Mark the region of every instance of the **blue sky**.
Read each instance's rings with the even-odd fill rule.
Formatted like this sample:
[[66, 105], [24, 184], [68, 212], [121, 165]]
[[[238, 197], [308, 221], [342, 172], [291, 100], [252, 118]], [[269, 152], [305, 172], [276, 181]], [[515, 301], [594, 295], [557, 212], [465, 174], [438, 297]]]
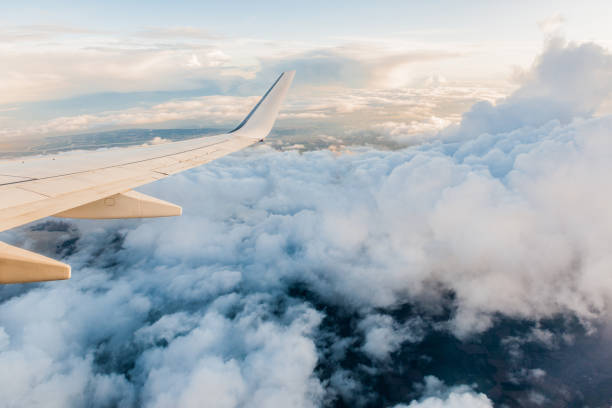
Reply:
[[326, 41], [330, 36], [342, 37], [348, 35], [383, 37], [409, 31], [439, 32], [440, 37], [466, 40], [483, 39], [484, 31], [488, 40], [533, 40], [538, 34], [537, 22], [559, 13], [570, 17], [570, 28], [585, 39], [604, 36], [610, 37], [612, 30], [607, 23], [605, 13], [592, 13], [598, 8], [604, 11], [607, 1], [591, 1], [587, 5], [573, 1], [520, 1], [506, 2], [449, 0], [445, 1], [353, 1], [349, 3], [320, 1], [273, 1], [263, 2], [235, 1], [230, 4], [207, 1], [182, 1], [171, 5], [164, 1], [136, 1], [128, 2], [111, 0], [102, 3], [88, 1], [80, 2], [78, 8], [70, 1], [37, 1], [3, 6], [2, 25], [55, 24], [84, 26], [106, 30], [131, 30], [138, 27], [155, 26], [189, 26], [206, 28], [212, 32], [232, 36], [251, 36], [269, 39], [281, 39]]

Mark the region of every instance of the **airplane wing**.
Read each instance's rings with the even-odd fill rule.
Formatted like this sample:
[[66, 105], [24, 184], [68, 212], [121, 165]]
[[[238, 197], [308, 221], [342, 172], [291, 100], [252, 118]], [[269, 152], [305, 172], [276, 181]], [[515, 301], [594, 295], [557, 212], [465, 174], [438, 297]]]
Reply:
[[[292, 71], [282, 73], [244, 120], [233, 130], [225, 134], [163, 144], [45, 156], [37, 158], [24, 158], [0, 162], [0, 232], [49, 216], [92, 219], [157, 217], [181, 215], [181, 207], [131, 190], [136, 187], [203, 164], [244, 148], [264, 139], [273, 127], [281, 104], [287, 93], [296, 72]], [[0, 283], [19, 283], [66, 279], [70, 278], [70, 266], [44, 256], [0, 242]]]

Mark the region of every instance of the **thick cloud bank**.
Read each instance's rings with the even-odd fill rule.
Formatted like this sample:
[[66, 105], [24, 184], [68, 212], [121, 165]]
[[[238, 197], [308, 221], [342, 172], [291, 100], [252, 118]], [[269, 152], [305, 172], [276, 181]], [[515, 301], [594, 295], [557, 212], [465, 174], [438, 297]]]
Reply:
[[578, 117], [590, 117], [601, 106], [604, 101], [609, 100], [612, 87], [612, 57], [606, 50], [594, 43], [576, 44], [567, 44], [562, 38], [554, 37], [549, 40], [544, 53], [538, 57], [531, 70], [523, 75], [525, 83], [509, 97], [500, 101], [494, 106], [489, 102], [481, 102], [474, 105], [470, 111], [464, 114], [459, 131], [452, 129], [448, 132], [451, 138], [472, 138], [486, 132], [491, 133], [509, 132], [521, 127], [539, 127], [551, 121], [557, 121], [566, 125]]
[[[554, 42], [539, 59], [524, 87], [496, 106], [475, 106], [441, 141], [399, 151], [358, 150], [338, 156], [327, 151], [285, 152], [259, 147], [143, 188], [146, 192], [182, 204], [186, 213], [179, 219], [132, 222], [45, 222], [4, 235], [11, 242], [63, 257], [74, 266], [74, 277], [68, 282], [0, 288], [0, 393], [5, 406], [250, 406], [393, 405], [402, 401], [411, 407], [490, 406], [492, 401], [478, 389], [438, 380], [413, 370], [417, 364], [430, 364], [435, 350], [421, 355], [415, 351], [431, 333], [446, 333], [463, 342], [476, 338], [505, 319], [541, 324], [552, 319], [574, 322], [589, 330], [608, 320], [612, 289], [612, 214], [609, 209], [612, 202], [612, 118], [590, 116], [610, 92], [610, 55], [595, 45], [560, 45]], [[527, 342], [558, 348], [553, 332], [535, 326], [530, 337], [518, 338], [504, 334], [508, 361], [520, 357], [520, 347]], [[370, 379], [401, 364], [402, 385], [392, 399]], [[517, 368], [500, 383], [542, 382], [546, 372]], [[528, 405], [554, 397], [555, 389], [549, 387], [529, 400], [514, 399]]]

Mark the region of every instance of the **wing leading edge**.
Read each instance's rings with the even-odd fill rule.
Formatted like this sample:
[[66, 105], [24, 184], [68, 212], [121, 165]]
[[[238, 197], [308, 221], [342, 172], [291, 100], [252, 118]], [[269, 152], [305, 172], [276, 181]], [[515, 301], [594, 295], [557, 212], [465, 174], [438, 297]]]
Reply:
[[[0, 232], [49, 216], [56, 216], [68, 218], [118, 218], [155, 217], [181, 215], [181, 208], [175, 205], [131, 190], [136, 187], [206, 163], [246, 147], [264, 139], [272, 128], [282, 103], [292, 82], [295, 71], [282, 73], [249, 114], [236, 128], [226, 134], [210, 136], [165, 144], [47, 156], [32, 159], [24, 158], [0, 163]], [[16, 283], [64, 279], [70, 278], [70, 266], [35, 253], [0, 243], [0, 283]]]

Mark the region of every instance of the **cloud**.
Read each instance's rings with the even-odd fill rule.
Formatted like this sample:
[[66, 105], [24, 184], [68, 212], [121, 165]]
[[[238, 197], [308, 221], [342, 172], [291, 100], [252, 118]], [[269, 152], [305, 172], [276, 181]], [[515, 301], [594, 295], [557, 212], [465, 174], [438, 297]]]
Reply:
[[[295, 55], [288, 55], [279, 60], [278, 58], [271, 60], [262, 59], [262, 70], [258, 72], [258, 76], [268, 77], [274, 73], [294, 69], [300, 74], [295, 79], [296, 86], [305, 86], [339, 85], [359, 88], [387, 86], [389, 78], [395, 69], [408, 65], [417, 65], [424, 62], [456, 58], [459, 54], [455, 52], [442, 50], [396, 50], [390, 51], [375, 47], [373, 44], [357, 43], [322, 49], [311, 50]], [[403, 82], [408, 82], [405, 78]]]
[[[137, 126], [155, 127], [208, 125], [208, 115], [174, 113], [169, 116], [157, 110], [157, 105], [197, 101], [204, 95], [261, 95], [281, 70], [297, 69], [298, 73], [292, 92], [295, 100], [305, 101], [282, 117], [297, 122], [299, 128], [315, 119], [328, 119], [331, 123], [354, 124], [361, 129], [369, 116], [373, 121], [411, 123], [411, 134], [417, 131], [417, 121], [448, 120], [446, 111], [451, 110], [456, 123], [459, 114], [479, 98], [491, 99], [491, 92], [499, 96], [503, 85], [487, 86], [438, 80], [442, 75], [423, 65], [457, 58], [467, 51], [424, 44], [393, 46], [370, 42], [337, 42], [329, 47], [292, 41], [268, 41], [217, 36], [193, 27], [152, 28], [131, 32], [101, 32], [71, 27], [37, 27], [25, 26], [0, 30], [7, 38], [0, 51], [4, 63], [0, 69], [0, 110], [1, 138], [26, 139], [88, 131]], [[422, 115], [424, 109], [437, 111], [426, 116]], [[397, 89], [400, 84], [410, 89]]]
[[4, 63], [0, 69], [1, 105], [47, 100], [61, 100], [82, 95], [113, 92], [122, 93], [154, 91], [175, 91], [201, 89], [211, 82], [222, 88], [249, 94], [258, 86], [264, 86], [282, 71], [297, 69], [300, 73], [295, 83], [309, 86], [334, 85], [363, 87], [373, 83], [384, 84], [393, 70], [399, 67], [456, 57], [457, 51], [423, 46], [384, 50], [377, 44], [357, 43], [345, 44], [341, 42], [329, 47], [295, 41], [268, 41], [255, 38], [231, 38], [217, 35], [196, 27], [152, 27], [131, 32], [97, 31], [74, 27], [48, 26], [23, 26], [0, 29], [0, 38], [4, 40], [0, 52]]
[[168, 343], [168, 347], [157, 347], [147, 350], [137, 361], [134, 373], [143, 378], [143, 402], [148, 406], [162, 407], [169, 406], [194, 406], [211, 405], [229, 407], [249, 405], [255, 407], [280, 406], [293, 403], [298, 406], [315, 406], [322, 393], [321, 384], [311, 375], [318, 358], [312, 341], [303, 336], [319, 323], [320, 317], [312, 310], [287, 310], [297, 318], [287, 327], [281, 327], [271, 322], [262, 322], [258, 302], [254, 300], [255, 304], [249, 306], [233, 320], [210, 311], [184, 335], [177, 334], [173, 340], [166, 327], [163, 331], [163, 339]]
[[[365, 150], [356, 155], [336, 157], [324, 152], [282, 154], [263, 150], [249, 161], [228, 159], [223, 170], [216, 170], [216, 163], [206, 167], [181, 190], [191, 191], [189, 202], [201, 202], [195, 185], [207, 186], [204, 196], [221, 196], [223, 203], [248, 200], [245, 205], [204, 206], [216, 215], [205, 226], [228, 240], [229, 253], [210, 253], [209, 261], [220, 262], [237, 257], [239, 265], [257, 265], [259, 284], [266, 281], [265, 270], [276, 270], [273, 279], [297, 279], [307, 283], [324, 298], [356, 307], [392, 307], [402, 302], [424, 299], [435, 303], [441, 300], [436, 288], [453, 291], [455, 312], [449, 326], [459, 336], [488, 329], [497, 313], [532, 320], [570, 312], [587, 322], [605, 313], [610, 294], [606, 276], [599, 276], [600, 265], [610, 262], [608, 254], [596, 242], [606, 242], [611, 231], [605, 203], [610, 201], [605, 176], [610, 170], [607, 162], [609, 117], [585, 119], [577, 118], [568, 124], [556, 119], [536, 127], [519, 122], [512, 132], [476, 134], [460, 145], [431, 144], [403, 151], [386, 153]], [[126, 245], [132, 249], [157, 247], [154, 232], [144, 225], [126, 238]], [[232, 229], [222, 220], [237, 216], [252, 229]], [[200, 241], [202, 247], [214, 249], [218, 245], [192, 232], [192, 242]], [[164, 234], [186, 234], [186, 226], [176, 222]], [[580, 57], [572, 44], [565, 49], [569, 56]], [[190, 256], [191, 249], [180, 250], [181, 256]], [[240, 249], [231, 244], [233, 233]], [[171, 250], [159, 245], [162, 255]], [[530, 92], [525, 86], [518, 94]], [[540, 61], [549, 61], [545, 52]], [[597, 226], [588, 220], [598, 218]], [[227, 190], [242, 192], [228, 195]], [[542, 258], [541, 253], [556, 255]]]
[[554, 34], [558, 34], [560, 29], [567, 21], [565, 17], [559, 13], [555, 13], [555, 14], [549, 17], [538, 22], [538, 26], [544, 33], [549, 35]]
[[[0, 361], [7, 369], [2, 374], [4, 402], [10, 405], [32, 405], [61, 406], [86, 404], [96, 406], [132, 406], [137, 399], [147, 406], [198, 406], [205, 405], [226, 406], [268, 406], [292, 402], [300, 406], [315, 406], [322, 393], [321, 384], [311, 375], [317, 360], [314, 344], [307, 336], [320, 320], [318, 313], [301, 306], [288, 309], [285, 316], [291, 321], [286, 325], [265, 320], [267, 304], [257, 296], [238, 297], [234, 295], [219, 296], [210, 307], [189, 313], [181, 312], [169, 314], [147, 324], [147, 315], [161, 305], [130, 289], [131, 285], [112, 282], [105, 288], [103, 275], [91, 276], [73, 287], [29, 292], [27, 296], [2, 303], [2, 325], [11, 332], [3, 331]], [[209, 284], [211, 292], [197, 290], [201, 305], [206, 303], [201, 296], [206, 293], [209, 302], [219, 288], [230, 289], [240, 282], [239, 276]], [[113, 372], [130, 361], [135, 365], [129, 372], [130, 381], [125, 375]], [[27, 317], [23, 314], [28, 306], [35, 306], [38, 316]], [[90, 284], [101, 285], [91, 293], [86, 289]], [[140, 349], [142, 353], [135, 359], [130, 355]], [[140, 390], [136, 394], [135, 383], [139, 384]]]
[[[0, 31], [0, 38], [4, 39], [0, 52], [4, 62], [0, 70], [0, 84], [4, 92], [0, 98], [0, 104], [10, 104], [49, 100], [60, 100], [81, 95], [114, 92], [120, 93], [150, 91], [171, 91], [201, 89], [211, 82], [225, 87], [249, 75], [250, 65], [244, 63], [242, 69], [231, 63], [234, 50], [242, 51], [242, 45], [237, 45], [231, 40], [209, 34], [193, 27], [153, 28], [132, 33], [90, 30], [72, 27], [40, 26], [8, 27]], [[229, 50], [229, 55], [223, 50]]]
[[484, 408], [493, 407], [492, 403], [484, 394], [474, 392], [469, 386], [447, 387], [440, 380], [433, 376], [426, 376], [423, 388], [423, 397], [417, 401], [413, 401], [407, 405], [402, 404], [394, 406], [397, 408]]
[[483, 133], [495, 133], [506, 132], [525, 126], [537, 127], [554, 120], [566, 124], [578, 117], [590, 117], [609, 98], [612, 87], [612, 56], [601, 47], [595, 43], [569, 44], [559, 37], [554, 37], [548, 41], [547, 47], [537, 59], [531, 70], [526, 76], [524, 84], [508, 97], [493, 105], [489, 102], [476, 103], [469, 111], [464, 114], [460, 126], [447, 132], [447, 137], [452, 140], [459, 138], [471, 138]]
[[388, 359], [390, 354], [399, 349], [402, 343], [407, 341], [415, 343], [422, 340], [424, 333], [423, 322], [418, 318], [413, 319], [401, 325], [394, 321], [391, 316], [376, 314], [369, 314], [365, 319], [360, 322], [359, 327], [365, 334], [365, 341], [362, 347], [364, 353], [376, 359], [383, 360]]
[[[254, 153], [246, 170], [244, 159], [228, 160], [222, 170], [211, 164], [196, 177], [182, 181], [187, 201], [183, 207], [215, 195], [223, 202], [244, 202], [236, 205], [206, 203], [199, 211], [215, 215], [199, 229], [179, 221], [164, 229], [165, 236], [190, 236], [190, 246], [159, 244], [156, 232], [145, 224], [127, 236], [126, 245], [132, 252], [157, 248], [163, 258], [177, 251], [183, 257], [190, 257], [196, 242], [207, 251], [196, 258], [215, 263], [232, 259], [239, 264], [256, 266], [259, 285], [266, 281], [266, 270], [275, 270], [271, 284], [281, 278], [303, 280], [327, 300], [362, 307], [391, 307], [405, 301], [436, 295], [428, 292], [439, 285], [454, 292], [456, 311], [451, 328], [459, 335], [486, 330], [497, 312], [520, 318], [539, 318], [569, 311], [587, 320], [604, 313], [609, 294], [605, 276], [598, 276], [596, 270], [609, 256], [595, 242], [604, 242], [610, 234], [607, 211], [598, 205], [609, 200], [606, 186], [608, 139], [599, 129], [610, 126], [608, 118], [527, 131], [522, 134], [491, 136], [485, 135], [468, 142], [452, 154], [445, 154], [443, 146], [387, 153], [365, 151], [357, 155], [334, 157], [329, 153], [315, 152], [304, 154], [262, 151], [258, 159]], [[250, 229], [233, 229], [222, 220], [237, 217]], [[214, 238], [199, 237], [199, 230], [209, 230]], [[601, 221], [596, 228], [588, 219], [595, 216]], [[581, 201], [586, 194], [594, 199], [587, 204]], [[541, 258], [542, 252], [556, 256]]]
[[143, 144], [143, 146], [150, 145], [155, 145], [167, 143], [172, 141], [163, 138], [158, 136], [157, 136], [155, 137], [149, 141]]

